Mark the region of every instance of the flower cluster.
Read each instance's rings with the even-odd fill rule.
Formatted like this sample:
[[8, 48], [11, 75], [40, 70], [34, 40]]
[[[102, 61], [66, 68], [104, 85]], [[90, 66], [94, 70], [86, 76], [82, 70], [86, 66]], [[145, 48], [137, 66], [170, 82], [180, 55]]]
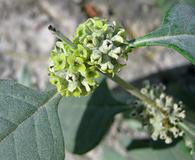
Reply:
[[79, 25], [76, 31], [76, 34], [73, 41], [76, 43], [82, 44], [84, 47], [88, 48], [91, 52], [89, 62], [91, 65], [96, 66], [101, 72], [105, 73], [114, 74], [120, 71], [120, 70], [124, 65], [128, 57], [128, 52], [132, 51], [131, 50], [127, 45], [126, 34], [125, 30], [118, 24], [114, 21], [115, 22], [111, 22], [97, 18], [90, 18], [85, 22]]
[[84, 96], [90, 93], [97, 86], [96, 77], [97, 79], [99, 75], [98, 73], [93, 66], [91, 66], [85, 63], [85, 59], [89, 58], [88, 57], [88, 52], [83, 46], [78, 44], [75, 48], [74, 48], [70, 46], [64, 42], [60, 41], [59, 40], [56, 44], [55, 48], [51, 51], [50, 56], [49, 62], [50, 62], [49, 70], [50, 82], [54, 85], [56, 85], [58, 92], [59, 92], [64, 96], [79, 96], [83, 95]]
[[173, 138], [177, 138], [183, 135], [183, 131], [178, 126], [180, 122], [182, 122], [185, 117], [184, 105], [181, 101], [178, 103], [174, 102], [173, 98], [169, 96], [167, 96], [164, 92], [166, 88], [162, 85], [151, 85], [148, 81], [145, 85], [145, 87], [141, 89], [141, 93], [155, 101], [158, 107], [156, 108], [148, 104], [142, 102], [136, 103], [139, 104], [139, 109], [142, 108], [142, 120], [147, 123], [146, 125], [148, 129], [151, 134], [151, 138], [154, 140], [158, 140], [159, 139], [163, 140], [168, 144], [172, 142]]
[[98, 85], [97, 80], [99, 76], [99, 71], [113, 75], [120, 71], [120, 70], [127, 58], [127, 54], [130, 50], [126, 44], [126, 34], [123, 28], [114, 22], [110, 23], [106, 20], [103, 20], [99, 18], [91, 18], [82, 24], [78, 26], [76, 33], [74, 37], [73, 42], [69, 41], [67, 42], [62, 39], [56, 42], [55, 48], [51, 51], [50, 55], [49, 64], [50, 62], [49, 70], [50, 82], [57, 87], [58, 92], [59, 92], [64, 96], [83, 96], [87, 95], [93, 91]]

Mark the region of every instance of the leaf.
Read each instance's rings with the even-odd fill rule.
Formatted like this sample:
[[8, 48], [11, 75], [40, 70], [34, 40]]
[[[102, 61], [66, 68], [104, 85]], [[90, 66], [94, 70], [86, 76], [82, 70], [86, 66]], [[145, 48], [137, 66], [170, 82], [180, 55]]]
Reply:
[[189, 154], [189, 150], [185, 147], [184, 141], [180, 141], [180, 142], [172, 146], [167, 147], [163, 148], [163, 146], [161, 149], [161, 146], [155, 145], [149, 147], [143, 148], [139, 148], [132, 150], [129, 151], [129, 157], [134, 160], [154, 160], [193, 160], [192, 156]]
[[176, 5], [171, 9], [170, 9], [164, 19], [164, 21], [160, 27], [155, 31], [145, 36], [129, 42], [132, 47], [154, 46], [163, 46], [175, 49], [176, 50], [184, 56], [190, 61], [194, 64], [195, 64], [195, 8], [192, 6], [182, 3]]
[[62, 134], [58, 117], [57, 112], [57, 108], [59, 101], [61, 97], [52, 90], [44, 93], [40, 93], [16, 83], [13, 81], [0, 80], [0, 85], [0, 159], [3, 160], [60, 160], [64, 160], [64, 147]]
[[[164, 12], [165, 14], [170, 8], [172, 6], [177, 3], [181, 2], [182, 0], [171, 0], [172, 1], [168, 0], [154, 0], [157, 2], [155, 2], [158, 6], [164, 16]], [[191, 5], [195, 5], [195, 1], [193, 0], [183, 0], [185, 3], [187, 3]]]
[[58, 112], [64, 137], [66, 143], [66, 148], [70, 151], [77, 154], [83, 154], [96, 147], [105, 135], [109, 129], [113, 121], [113, 119], [116, 114], [127, 110], [128, 106], [118, 102], [112, 97], [108, 89], [107, 85], [105, 81], [103, 81], [93, 94], [87, 97], [73, 98], [75, 97], [69, 98], [63, 97], [59, 104], [59, 108]]
[[126, 160], [126, 157], [120, 154], [114, 149], [110, 147], [106, 146], [103, 146], [102, 152], [102, 156], [101, 160]]

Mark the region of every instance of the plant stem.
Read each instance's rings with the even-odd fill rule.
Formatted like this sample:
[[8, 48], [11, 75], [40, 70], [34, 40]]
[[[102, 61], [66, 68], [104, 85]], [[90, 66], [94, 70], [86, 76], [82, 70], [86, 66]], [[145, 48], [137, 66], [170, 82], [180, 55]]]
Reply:
[[179, 127], [181, 128], [194, 138], [195, 138], [195, 133], [194, 132], [187, 124], [183, 123], [179, 123]]
[[70, 39], [63, 35], [60, 31], [56, 30], [56, 28], [51, 25], [49, 25], [48, 28], [57, 38], [68, 44], [74, 48], [77, 47], [75, 45]]
[[130, 84], [126, 82], [118, 76], [117, 75], [113, 76], [109, 74], [106, 74], [107, 78], [108, 77], [118, 84], [125, 90], [129, 93], [136, 97], [145, 103], [146, 103], [151, 106], [157, 109], [163, 113], [163, 114], [167, 116], [167, 112], [162, 109], [162, 107], [158, 106], [155, 101], [154, 101], [140, 92], [136, 87], [131, 84]]

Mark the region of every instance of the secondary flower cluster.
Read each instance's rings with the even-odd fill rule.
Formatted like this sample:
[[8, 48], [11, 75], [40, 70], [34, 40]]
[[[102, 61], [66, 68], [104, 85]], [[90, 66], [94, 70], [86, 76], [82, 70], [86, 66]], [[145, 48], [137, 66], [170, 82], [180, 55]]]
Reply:
[[99, 71], [113, 75], [119, 72], [124, 65], [128, 57], [127, 55], [130, 50], [127, 46], [126, 35], [125, 30], [119, 25], [114, 22], [108, 22], [107, 20], [103, 20], [99, 18], [92, 18], [79, 25], [76, 31], [73, 41], [71, 45], [65, 41], [61, 40], [57, 41], [55, 46], [53, 50], [51, 51], [49, 60], [50, 64], [49, 69], [50, 82], [56, 86], [58, 91], [64, 96], [84, 96], [89, 94], [96, 88], [98, 84], [97, 79], [99, 76]]
[[141, 93], [154, 100], [159, 108], [155, 108], [148, 104], [143, 104], [143, 102], [139, 102], [139, 109], [142, 108], [142, 120], [147, 123], [146, 125], [148, 129], [151, 134], [151, 138], [154, 140], [158, 140], [159, 139], [164, 140], [167, 144], [171, 143], [174, 138], [177, 138], [183, 135], [183, 131], [178, 126], [180, 122], [182, 122], [185, 117], [185, 114], [183, 102], [175, 103], [172, 97], [166, 95], [164, 92], [166, 88], [162, 85], [151, 85], [147, 82], [145, 85], [145, 87], [141, 89]]

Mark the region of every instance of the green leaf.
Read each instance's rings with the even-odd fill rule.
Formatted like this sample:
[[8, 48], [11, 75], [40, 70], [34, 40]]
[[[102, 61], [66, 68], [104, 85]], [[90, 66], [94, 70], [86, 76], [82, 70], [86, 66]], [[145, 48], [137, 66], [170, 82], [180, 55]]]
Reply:
[[120, 154], [114, 149], [110, 147], [106, 146], [103, 146], [102, 151], [102, 156], [101, 160], [126, 160], [126, 157]]
[[164, 19], [164, 21], [160, 27], [155, 31], [145, 36], [129, 42], [132, 47], [154, 46], [163, 46], [175, 49], [176, 50], [184, 56], [190, 61], [194, 64], [195, 64], [195, 8], [192, 6], [182, 3], [176, 5], [171, 9], [170, 9]]
[[134, 160], [169, 160], [193, 160], [192, 156], [189, 154], [189, 150], [185, 147], [184, 141], [180, 141], [180, 142], [172, 146], [166, 147], [162, 147], [157, 145], [149, 146], [151, 147], [133, 149], [129, 151], [129, 157]]
[[0, 85], [0, 159], [3, 160], [60, 160], [64, 160], [64, 150], [63, 137], [60, 126], [59, 119], [57, 113], [57, 108], [59, 101], [61, 97], [53, 90], [43, 93], [38, 92], [11, 81], [0, 80]]
[[59, 108], [58, 112], [65, 141], [66, 147], [68, 150], [77, 154], [83, 154], [94, 148], [97, 144], [98, 145], [109, 129], [113, 121], [113, 119], [116, 114], [127, 110], [128, 106], [118, 102], [112, 97], [108, 89], [107, 85], [104, 80], [101, 84], [92, 95], [86, 97], [74, 98], [75, 97], [69, 98], [63, 97], [59, 104]]
[[[161, 11], [164, 17], [164, 13], [166, 13], [170, 8], [172, 6], [177, 3], [180, 3], [182, 0], [170, 0], [172, 1], [168, 0], [155, 0], [155, 5], [156, 3], [158, 7]], [[187, 3], [191, 5], [195, 5], [195, 1], [193, 0], [183, 0], [186, 4]]]

